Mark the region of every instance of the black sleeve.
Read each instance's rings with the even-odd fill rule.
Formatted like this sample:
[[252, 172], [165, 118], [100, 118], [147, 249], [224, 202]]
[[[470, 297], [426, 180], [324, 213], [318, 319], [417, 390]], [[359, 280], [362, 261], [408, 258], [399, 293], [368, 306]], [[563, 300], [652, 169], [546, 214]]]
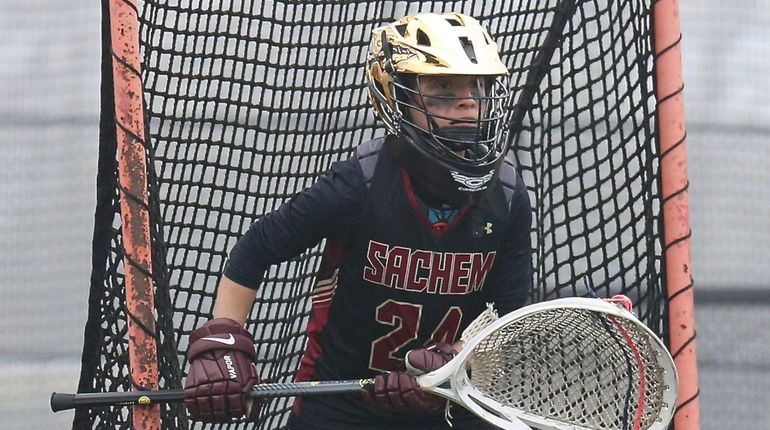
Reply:
[[251, 225], [248, 231], [240, 238], [230, 252], [224, 273], [231, 280], [253, 289], [258, 287], [268, 267], [290, 259], [319, 243], [322, 239], [339, 237], [357, 224], [359, 214], [363, 207], [367, 190], [358, 160], [354, 157], [346, 161], [334, 163], [331, 170], [310, 187], [297, 194], [274, 211], [265, 215]]
[[500, 316], [504, 315], [523, 306], [529, 298], [533, 285], [533, 275], [531, 241], [532, 211], [528, 194], [522, 179], [517, 177], [516, 183], [510, 209], [511, 225], [504, 241], [502, 249], [499, 251], [487, 282], [489, 298], [495, 305], [497, 311]]

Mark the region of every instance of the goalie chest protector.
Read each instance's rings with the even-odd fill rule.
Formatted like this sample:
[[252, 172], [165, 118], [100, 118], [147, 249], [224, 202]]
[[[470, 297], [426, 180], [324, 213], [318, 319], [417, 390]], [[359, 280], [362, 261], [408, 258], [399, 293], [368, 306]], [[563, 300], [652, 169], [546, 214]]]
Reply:
[[380, 138], [360, 145], [352, 162], [358, 162], [367, 185], [366, 201], [359, 220], [342, 239], [328, 240], [313, 297], [313, 309], [308, 327], [309, 344], [298, 380], [356, 378], [401, 368], [406, 351], [440, 341], [451, 342], [457, 339], [463, 330], [485, 307], [491, 299], [485, 295], [485, 284], [493, 279], [495, 259], [510, 223], [509, 208], [514, 185], [505, 179], [516, 180], [512, 165], [504, 164], [501, 180], [478, 206], [461, 208], [448, 227], [441, 230], [434, 229], [413, 193], [407, 175], [394, 159], [392, 146], [400, 143], [394, 138]]

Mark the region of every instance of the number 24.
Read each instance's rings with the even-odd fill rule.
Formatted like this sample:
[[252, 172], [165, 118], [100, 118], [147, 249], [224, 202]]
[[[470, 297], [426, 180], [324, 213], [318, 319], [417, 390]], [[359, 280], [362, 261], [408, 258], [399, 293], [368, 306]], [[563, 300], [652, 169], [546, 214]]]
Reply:
[[[375, 321], [394, 327], [391, 331], [372, 342], [370, 353], [369, 367], [374, 370], [381, 371], [389, 371], [399, 368], [403, 360], [396, 357], [395, 353], [408, 343], [418, 337], [421, 316], [423, 305], [396, 301], [391, 299], [384, 302], [376, 308]], [[433, 331], [430, 338], [430, 344], [441, 342], [451, 343], [456, 339], [460, 324], [462, 320], [462, 310], [456, 306], [452, 306], [447, 311], [439, 324]]]

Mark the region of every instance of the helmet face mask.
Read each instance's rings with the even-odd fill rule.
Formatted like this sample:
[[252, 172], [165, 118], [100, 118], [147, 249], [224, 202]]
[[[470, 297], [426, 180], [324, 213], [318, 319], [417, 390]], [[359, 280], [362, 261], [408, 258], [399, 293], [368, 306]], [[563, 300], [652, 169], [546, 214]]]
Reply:
[[405, 80], [414, 82], [414, 89], [406, 87], [399, 87], [400, 91], [407, 95], [405, 102], [400, 98], [396, 99], [397, 108], [400, 112], [401, 127], [413, 128], [424, 144], [430, 147], [435, 152], [449, 158], [455, 158], [459, 163], [482, 164], [491, 161], [504, 151], [504, 141], [498, 138], [498, 132], [506, 126], [506, 107], [509, 97], [504, 78], [493, 79], [486, 76], [419, 75]]
[[507, 117], [510, 100], [507, 69], [500, 60], [496, 45], [475, 19], [460, 14], [448, 13], [409, 16], [373, 31], [367, 66], [367, 78], [373, 107], [389, 132], [403, 139], [402, 161], [414, 181], [439, 194], [438, 198], [456, 203], [468, 203], [480, 198], [496, 180], [498, 169], [507, 150]]

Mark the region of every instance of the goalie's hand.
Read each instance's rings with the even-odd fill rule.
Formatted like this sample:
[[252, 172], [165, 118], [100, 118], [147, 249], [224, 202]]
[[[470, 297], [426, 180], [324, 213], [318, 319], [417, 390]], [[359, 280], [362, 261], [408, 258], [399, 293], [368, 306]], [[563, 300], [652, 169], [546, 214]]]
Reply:
[[447, 343], [439, 343], [429, 347], [412, 350], [406, 353], [405, 359], [406, 373], [414, 376], [418, 376], [438, 369], [448, 363], [457, 353], [453, 346]]
[[373, 384], [362, 391], [363, 399], [369, 404], [377, 408], [391, 411], [412, 412], [432, 412], [440, 410], [446, 406], [446, 400], [442, 398], [423, 391], [414, 377], [438, 369], [450, 361], [456, 353], [450, 344], [441, 343], [431, 347], [413, 350], [408, 352], [405, 358], [406, 372], [392, 372], [376, 376]]
[[190, 367], [185, 383], [185, 405], [191, 417], [208, 422], [223, 422], [246, 415], [250, 419], [255, 420], [259, 414], [260, 404], [247, 399], [245, 395], [259, 380], [253, 361], [256, 355], [252, 336], [236, 321], [226, 318], [216, 318], [209, 321], [191, 333], [187, 357], [190, 363]]

